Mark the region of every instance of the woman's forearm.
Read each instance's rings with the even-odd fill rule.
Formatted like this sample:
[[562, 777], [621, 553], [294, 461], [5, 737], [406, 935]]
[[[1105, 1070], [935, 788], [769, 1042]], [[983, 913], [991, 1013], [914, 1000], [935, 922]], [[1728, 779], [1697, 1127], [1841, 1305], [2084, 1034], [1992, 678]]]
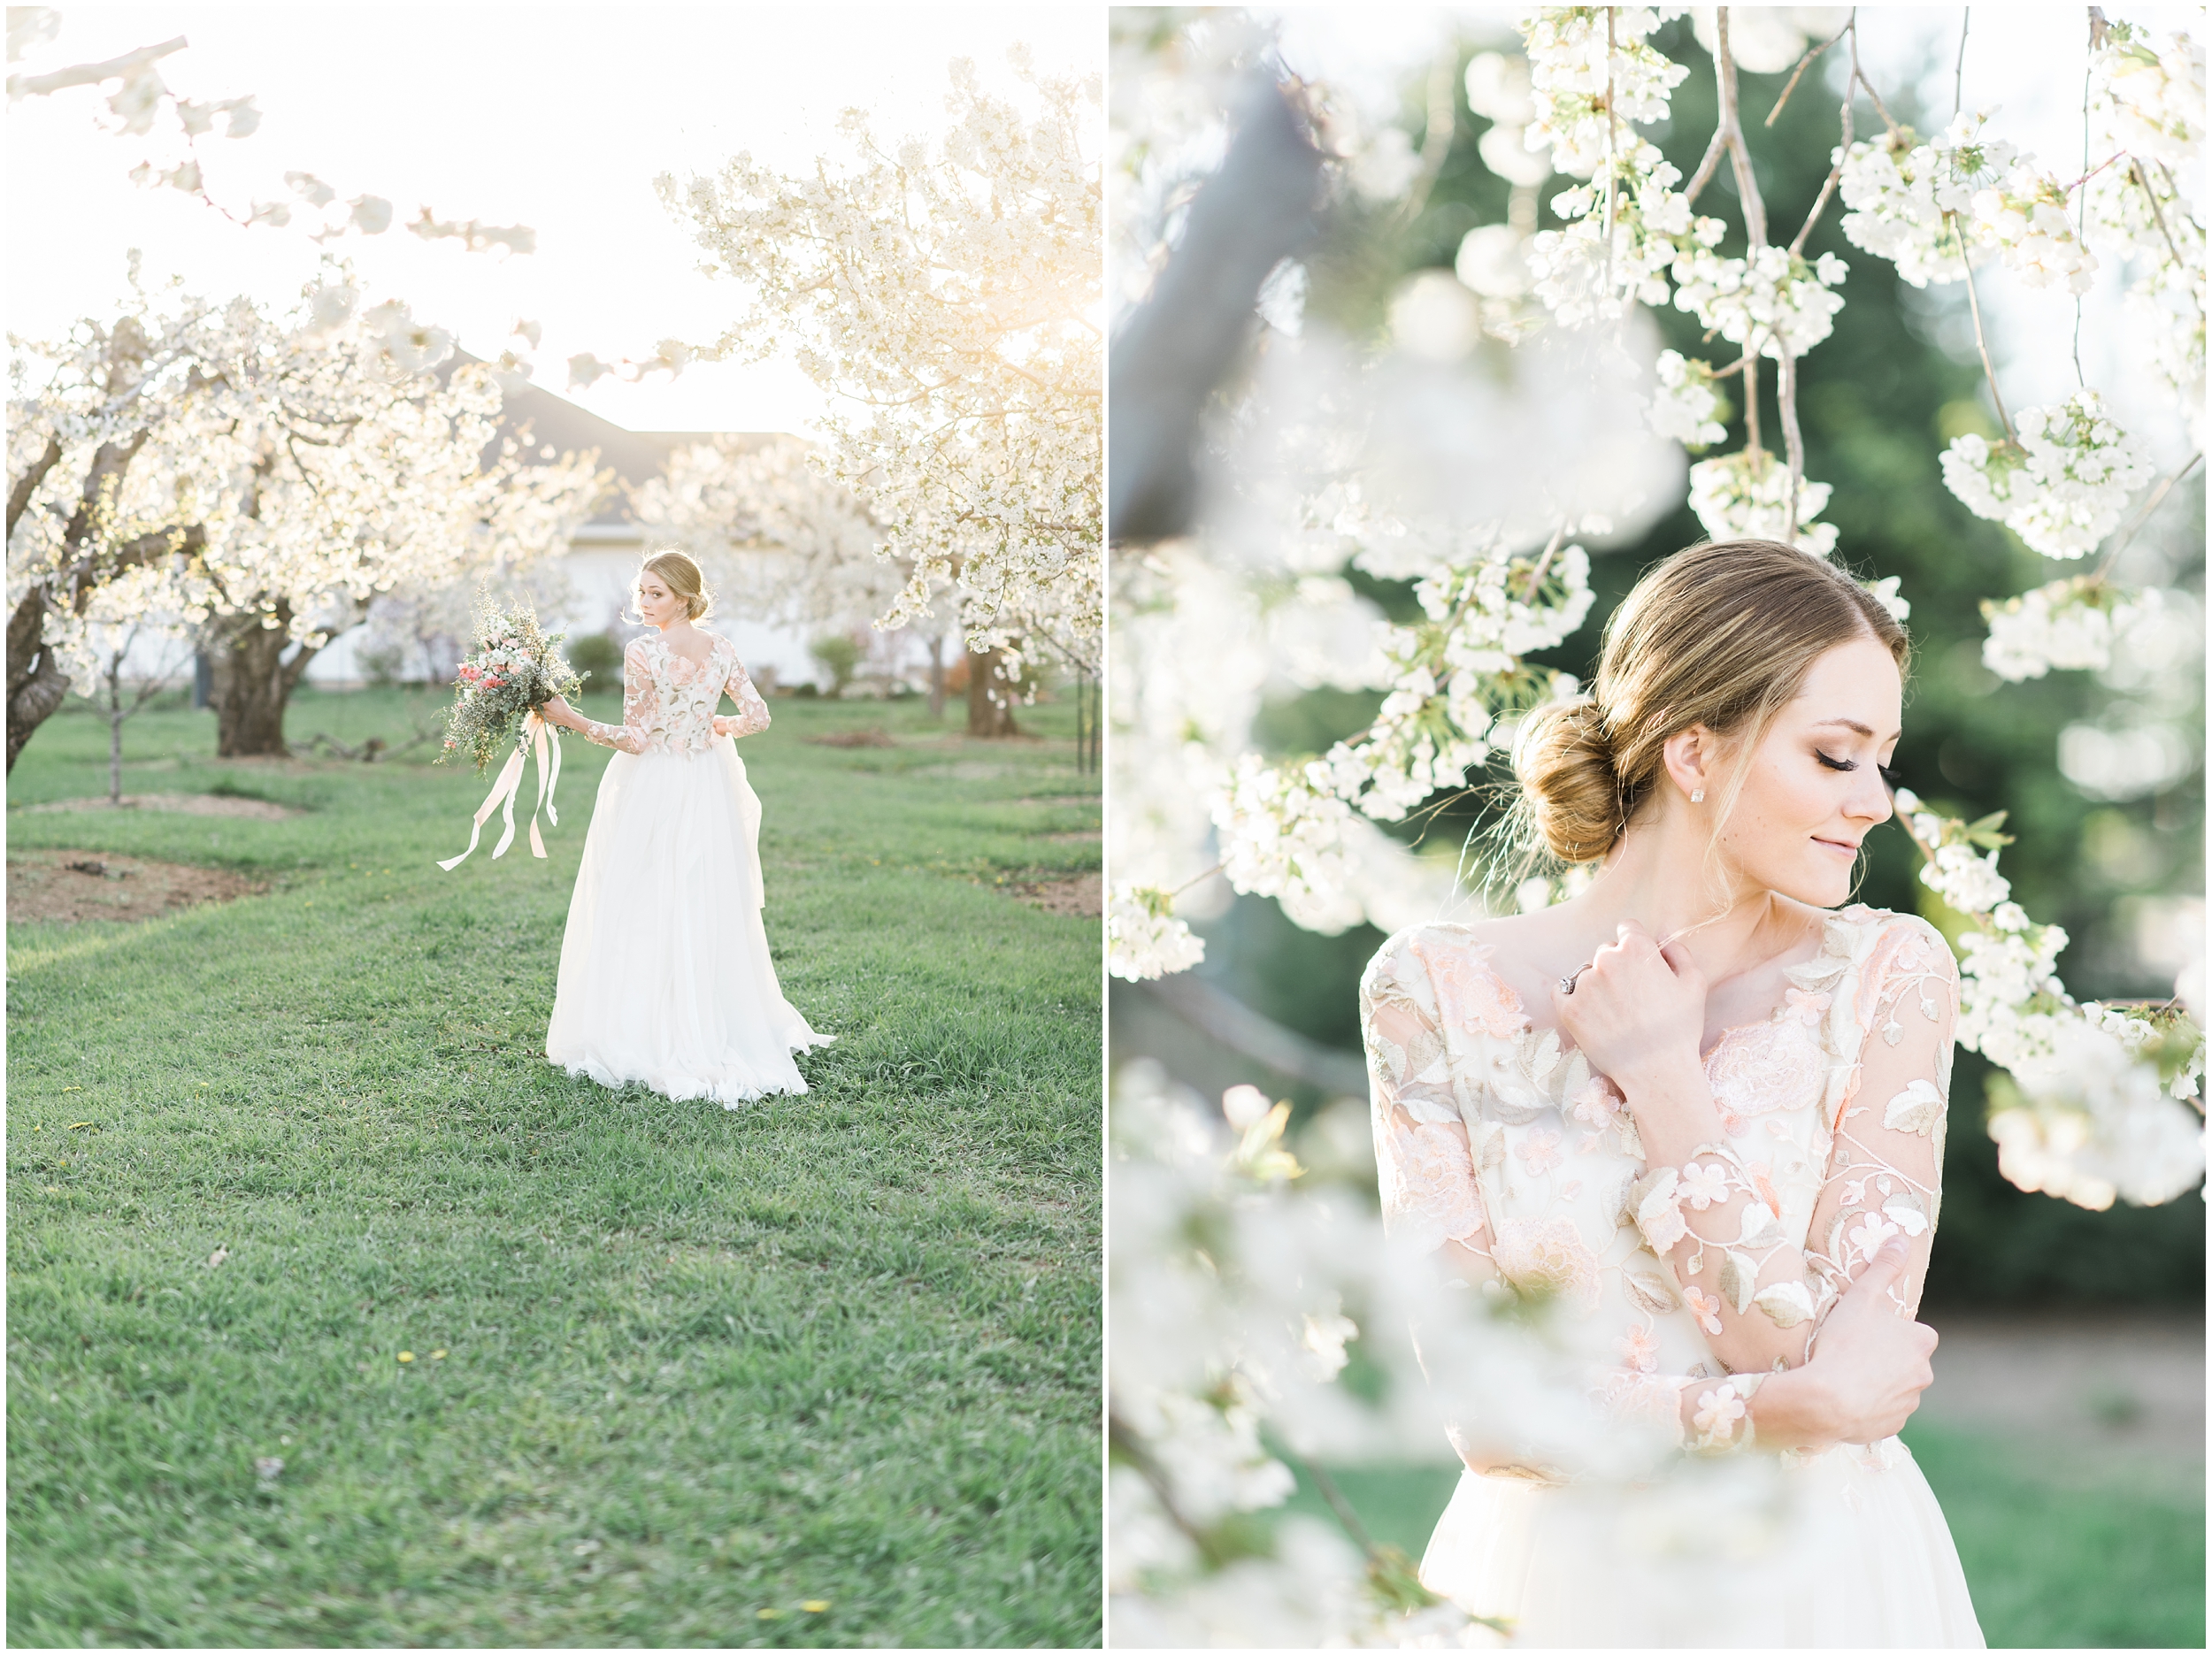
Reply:
[[1755, 1444], [1765, 1448], [1823, 1450], [1841, 1440], [1841, 1429], [1835, 1401], [1823, 1376], [1809, 1365], [1771, 1373], [1760, 1383], [1748, 1406]]

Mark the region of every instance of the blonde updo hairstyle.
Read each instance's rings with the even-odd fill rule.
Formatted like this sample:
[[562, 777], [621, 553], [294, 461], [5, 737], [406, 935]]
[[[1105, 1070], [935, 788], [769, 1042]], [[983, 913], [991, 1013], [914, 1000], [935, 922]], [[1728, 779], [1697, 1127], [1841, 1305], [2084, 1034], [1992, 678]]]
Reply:
[[[1783, 707], [1797, 694], [1814, 660], [1833, 647], [1867, 637], [1886, 647], [1903, 673], [1909, 661], [1909, 636], [1882, 604], [1842, 571], [1816, 556], [1775, 541], [1747, 540], [1697, 544], [1648, 570], [1608, 621], [1597, 677], [1589, 694], [1537, 709], [1520, 725], [1512, 758], [1520, 785], [1515, 838], [1572, 866], [1602, 860], [1653, 793], [1664, 771], [1663, 746], [1671, 737], [1701, 724], [1731, 743], [1740, 759], [1753, 751]], [[1713, 813], [1717, 830], [1740, 793], [1746, 766], [1737, 762]]]
[[671, 548], [647, 556], [641, 564], [636, 579], [641, 579], [648, 572], [657, 575], [672, 594], [685, 601], [687, 618], [694, 622], [704, 619], [712, 613], [713, 595], [704, 586], [703, 575], [696, 563], [688, 555]]

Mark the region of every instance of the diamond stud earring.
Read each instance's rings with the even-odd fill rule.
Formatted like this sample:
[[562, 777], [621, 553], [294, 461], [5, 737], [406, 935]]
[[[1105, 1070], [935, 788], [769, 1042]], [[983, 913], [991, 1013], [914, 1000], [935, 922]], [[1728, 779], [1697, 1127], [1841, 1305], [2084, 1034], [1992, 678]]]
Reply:
[[1704, 791], [1701, 788], [1694, 791], [1691, 796], [1691, 803], [1695, 804], [1701, 803], [1704, 798]]

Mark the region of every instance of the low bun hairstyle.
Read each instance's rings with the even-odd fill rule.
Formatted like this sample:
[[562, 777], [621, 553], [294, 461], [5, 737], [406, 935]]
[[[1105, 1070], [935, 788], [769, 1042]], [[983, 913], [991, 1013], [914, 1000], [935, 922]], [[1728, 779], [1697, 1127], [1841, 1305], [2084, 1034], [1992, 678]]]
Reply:
[[647, 557], [640, 566], [639, 577], [649, 572], [659, 577], [673, 594], [686, 601], [687, 619], [697, 622], [712, 613], [712, 594], [705, 589], [702, 573], [695, 560], [681, 551], [667, 549]]
[[[1671, 737], [1701, 724], [1720, 736], [1756, 743], [1779, 710], [1796, 695], [1815, 659], [1836, 646], [1867, 637], [1886, 647], [1903, 673], [1909, 662], [1909, 639], [1888, 609], [1845, 572], [1816, 556], [1778, 542], [1745, 540], [1694, 545], [1647, 571], [1607, 622], [1598, 674], [1589, 694], [1537, 709], [1522, 721], [1512, 759], [1520, 785], [1516, 838], [1569, 865], [1601, 860], [1647, 800], [1663, 772], [1663, 746]], [[1732, 779], [1715, 816], [1717, 822], [1732, 804], [1740, 782]]]

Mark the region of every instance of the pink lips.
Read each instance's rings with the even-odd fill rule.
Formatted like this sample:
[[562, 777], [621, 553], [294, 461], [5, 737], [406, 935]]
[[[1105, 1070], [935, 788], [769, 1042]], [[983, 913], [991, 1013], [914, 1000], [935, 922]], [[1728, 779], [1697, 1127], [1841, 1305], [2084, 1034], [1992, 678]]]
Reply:
[[1816, 842], [1845, 854], [1855, 856], [1860, 848], [1859, 843], [1852, 841], [1838, 841], [1814, 836]]

